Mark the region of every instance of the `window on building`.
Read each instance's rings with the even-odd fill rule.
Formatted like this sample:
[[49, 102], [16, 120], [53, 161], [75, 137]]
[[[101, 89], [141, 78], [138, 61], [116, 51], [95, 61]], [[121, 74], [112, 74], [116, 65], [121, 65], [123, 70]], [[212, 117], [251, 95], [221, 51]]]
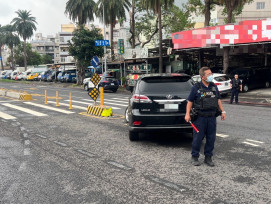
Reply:
[[265, 2], [257, 2], [257, 9], [265, 9]]

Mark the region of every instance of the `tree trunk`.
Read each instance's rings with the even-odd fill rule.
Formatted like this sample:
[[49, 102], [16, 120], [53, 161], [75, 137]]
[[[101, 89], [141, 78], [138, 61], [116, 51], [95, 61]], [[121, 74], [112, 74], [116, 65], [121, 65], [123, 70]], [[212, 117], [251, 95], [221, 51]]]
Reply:
[[14, 61], [14, 56], [13, 47], [10, 48], [11, 52], [11, 56], [12, 70], [14, 71], [15, 66], [13, 65], [15, 64]]
[[[159, 24], [159, 73], [163, 73], [163, 65], [162, 50], [162, 20], [161, 7], [162, 6], [158, 5], [158, 12]], [[160, 1], [158, 1], [158, 4], [159, 4]]]
[[134, 50], [135, 46], [135, 0], [133, 0], [132, 3], [132, 7], [131, 20], [131, 24], [132, 38], [132, 47]]
[[211, 14], [210, 10], [211, 8], [210, 7], [211, 3], [210, 5], [210, 0], [205, 0], [205, 20], [204, 27], [206, 27], [210, 25], [210, 18]]
[[111, 44], [111, 58], [113, 62], [114, 59], [114, 47], [113, 36], [113, 32], [114, 24], [115, 23], [111, 22], [110, 29], [111, 37], [110, 35], [111, 40], [110, 38]]
[[1, 69], [4, 70], [3, 62], [2, 55], [2, 45], [0, 45], [0, 50], [1, 64]]
[[229, 47], [224, 47], [223, 50], [223, 73], [226, 74], [228, 73], [229, 61], [229, 55], [230, 47], [228, 46]]
[[27, 63], [26, 54], [27, 56], [26, 49], [26, 39], [24, 39], [24, 62], [25, 72], [27, 69]]

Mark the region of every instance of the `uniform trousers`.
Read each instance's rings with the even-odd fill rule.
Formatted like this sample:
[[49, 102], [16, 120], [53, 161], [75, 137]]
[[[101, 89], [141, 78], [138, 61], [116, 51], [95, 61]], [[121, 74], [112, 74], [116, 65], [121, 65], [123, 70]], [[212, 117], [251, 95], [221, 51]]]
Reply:
[[217, 125], [216, 118], [215, 116], [211, 117], [203, 117], [199, 116], [194, 123], [194, 124], [197, 128], [199, 131], [199, 133], [197, 133], [194, 129], [193, 132], [192, 153], [190, 154], [195, 157], [199, 157], [201, 145], [204, 138], [206, 135], [206, 141], [204, 149], [204, 155], [207, 156], [213, 156], [214, 145], [216, 137], [216, 127]]

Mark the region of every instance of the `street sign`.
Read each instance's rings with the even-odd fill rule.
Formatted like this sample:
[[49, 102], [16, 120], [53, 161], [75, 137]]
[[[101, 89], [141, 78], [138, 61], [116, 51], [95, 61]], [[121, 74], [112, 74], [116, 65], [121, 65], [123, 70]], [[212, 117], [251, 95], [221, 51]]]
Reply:
[[94, 88], [89, 91], [89, 96], [96, 102], [97, 99], [99, 95], [99, 90], [96, 88]]
[[95, 46], [110, 46], [110, 44], [109, 40], [95, 40]]
[[97, 56], [94, 56], [91, 61], [93, 67], [95, 68], [99, 66], [99, 60]]
[[119, 53], [120, 55], [124, 54], [124, 39], [119, 39], [118, 41], [119, 49]]
[[91, 81], [94, 85], [96, 87], [101, 79], [99, 75], [96, 73], [91, 77], [90, 81], [91, 79]]
[[0, 60], [2, 60], [2, 57], [0, 57]]

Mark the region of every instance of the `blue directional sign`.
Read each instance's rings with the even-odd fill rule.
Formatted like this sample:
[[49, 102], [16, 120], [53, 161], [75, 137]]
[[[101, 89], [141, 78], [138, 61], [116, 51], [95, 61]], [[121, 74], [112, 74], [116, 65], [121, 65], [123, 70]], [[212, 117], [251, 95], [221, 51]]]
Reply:
[[109, 40], [95, 40], [95, 46], [110, 46], [110, 44]]
[[0, 57], [0, 60], [2, 60], [2, 57]]
[[99, 60], [97, 56], [94, 56], [91, 61], [93, 67], [95, 68], [99, 66]]

